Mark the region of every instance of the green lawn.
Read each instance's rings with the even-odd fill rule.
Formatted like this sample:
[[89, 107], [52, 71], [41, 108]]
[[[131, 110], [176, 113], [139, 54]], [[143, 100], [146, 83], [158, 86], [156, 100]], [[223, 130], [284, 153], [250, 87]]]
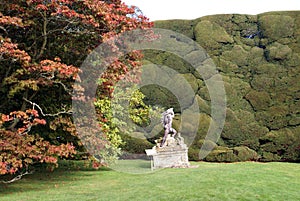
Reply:
[[195, 200], [261, 200], [265, 201], [270, 200], [279, 201], [300, 200], [300, 163], [259, 163], [251, 162], [226, 164], [222, 163], [192, 163], [192, 165], [197, 165], [197, 168], [179, 169], [166, 169], [150, 172], [149, 161], [123, 161], [118, 167], [114, 167], [114, 170], [104, 169], [96, 171], [88, 170], [67, 170], [66, 166], [51, 173], [37, 173], [25, 176], [22, 180], [9, 185], [0, 185], [0, 201], [29, 201], [40, 200], [44, 201], [51, 200], [55, 201], [64, 200], [79, 201], [92, 200], [107, 200], [111, 201], [118, 200], [151, 200], [155, 201], [162, 200], [170, 201]]

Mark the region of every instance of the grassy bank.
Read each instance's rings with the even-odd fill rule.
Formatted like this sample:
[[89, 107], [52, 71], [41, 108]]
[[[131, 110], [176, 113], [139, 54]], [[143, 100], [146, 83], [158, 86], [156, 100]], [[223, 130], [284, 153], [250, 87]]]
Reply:
[[[25, 177], [22, 180], [10, 185], [0, 185], [0, 201], [27, 201], [41, 200], [45, 201], [52, 200], [70, 200], [74, 201], [93, 200], [168, 200], [255, 200], [300, 200], [300, 163], [257, 163], [251, 162], [226, 164], [222, 163], [192, 163], [192, 165], [197, 165], [197, 168], [179, 169], [166, 169], [148, 173], [149, 162], [143, 161], [132, 161], [121, 163], [120, 167], [124, 167], [127, 172], [122, 172], [108, 169], [104, 169], [96, 171], [88, 170], [73, 170], [77, 168], [62, 167], [51, 173], [36, 173]], [[140, 174], [131, 174], [130, 171], [133, 173], [140, 173], [144, 171], [146, 173]]]

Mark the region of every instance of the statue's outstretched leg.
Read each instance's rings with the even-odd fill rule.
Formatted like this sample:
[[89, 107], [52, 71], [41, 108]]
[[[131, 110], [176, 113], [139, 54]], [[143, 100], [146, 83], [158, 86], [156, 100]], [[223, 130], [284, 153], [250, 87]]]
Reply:
[[170, 130], [167, 128], [165, 131], [164, 135], [163, 140], [160, 146], [161, 148], [163, 146], [165, 142]]
[[177, 131], [173, 128], [170, 129], [170, 130], [173, 134], [172, 133], [172, 137], [176, 137], [175, 136], [177, 133]]

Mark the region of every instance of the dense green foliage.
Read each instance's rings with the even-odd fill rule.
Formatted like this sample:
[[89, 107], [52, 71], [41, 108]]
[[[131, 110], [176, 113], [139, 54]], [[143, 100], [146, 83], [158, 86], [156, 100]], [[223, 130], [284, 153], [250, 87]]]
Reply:
[[[255, 163], [251, 162], [227, 164], [221, 163], [191, 163], [199, 166], [198, 168], [178, 169], [166, 169], [147, 174], [127, 174], [120, 172], [103, 169], [99, 171], [87, 171], [92, 169], [84, 164], [70, 162], [67, 164], [60, 164], [61, 169], [56, 170], [52, 173], [44, 174], [37, 173], [33, 175], [29, 175], [19, 182], [8, 185], [0, 185], [0, 199], [3, 201], [15, 201], [20, 200], [27, 201], [54, 200], [58, 201], [71, 200], [77, 201], [88, 200], [99, 200], [103, 201], [120, 200], [172, 200], [176, 201], [189, 200], [212, 200], [210, 201], [231, 200], [271, 201], [284, 200], [295, 201], [300, 199], [299, 190], [300, 181], [299, 172], [299, 164], [291, 163]], [[137, 173], [137, 171], [150, 171], [150, 161], [123, 161], [123, 168], [127, 165]]]
[[[150, 118], [155, 119], [160, 118], [160, 111], [148, 106], [143, 102], [144, 96], [137, 87], [138, 86], [134, 85], [130, 87], [117, 87], [114, 91], [113, 98], [106, 97], [97, 99], [94, 104], [96, 109], [99, 110], [102, 115], [107, 121], [100, 122], [101, 127], [105, 131], [107, 136], [109, 140], [114, 146], [116, 148], [114, 156], [116, 158], [120, 155], [126, 155], [126, 153], [144, 153], [144, 150], [153, 146], [150, 142], [147, 141], [143, 133], [138, 132], [137, 126], [143, 127], [149, 125]], [[120, 147], [123, 150], [117, 151]]]
[[[296, 161], [300, 159], [300, 47], [300, 12], [271, 12], [258, 15], [220, 15], [208, 16], [193, 20], [181, 20], [159, 21], [155, 22], [155, 27], [169, 29], [183, 34], [199, 43], [207, 52], [212, 59], [223, 78], [227, 99], [227, 114], [225, 126], [216, 147], [205, 160], [212, 161], [237, 161], [250, 160], [273, 161]], [[197, 135], [190, 149], [190, 158], [197, 161], [199, 149], [202, 145], [201, 141], [206, 135], [209, 124], [212, 120], [210, 116], [210, 100], [209, 93], [202, 78], [191, 70], [191, 66], [185, 62], [165, 52], [149, 51], [145, 53], [147, 59], [154, 63], [169, 66], [185, 77], [195, 91], [195, 98], [198, 102], [201, 113], [200, 126]], [[148, 89], [143, 90], [148, 101], [147, 96], [158, 97], [166, 102], [172, 97], [161, 90]], [[179, 110], [179, 106], [175, 104], [175, 109]]]

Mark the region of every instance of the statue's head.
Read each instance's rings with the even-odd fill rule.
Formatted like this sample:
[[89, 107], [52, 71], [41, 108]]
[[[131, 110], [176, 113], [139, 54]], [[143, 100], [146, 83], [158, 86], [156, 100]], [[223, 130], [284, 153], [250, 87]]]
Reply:
[[173, 108], [169, 108], [167, 111], [167, 113], [174, 113]]

